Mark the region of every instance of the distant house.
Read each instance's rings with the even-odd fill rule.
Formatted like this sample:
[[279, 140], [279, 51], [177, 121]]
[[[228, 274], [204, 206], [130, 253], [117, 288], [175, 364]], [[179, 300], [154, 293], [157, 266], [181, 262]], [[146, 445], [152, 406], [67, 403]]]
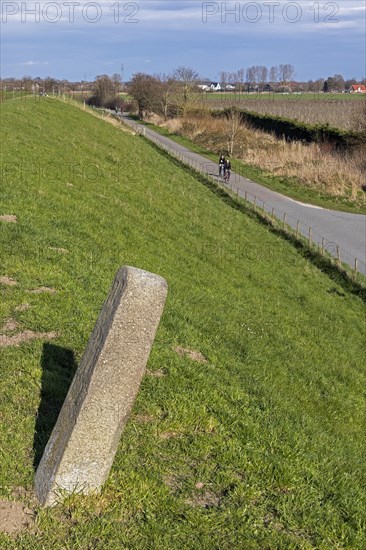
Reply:
[[290, 81], [292, 82], [287, 83], [288, 87], [290, 88], [292, 92], [296, 93], [297, 92], [301, 92], [303, 88], [302, 87], [301, 83], [294, 81]]
[[351, 86], [349, 90], [350, 93], [366, 93], [366, 86], [362, 84], [355, 84]]
[[234, 91], [235, 89], [235, 85], [230, 84], [226, 84], [225, 89], [227, 91]]
[[198, 84], [198, 88], [202, 89], [204, 91], [219, 91], [221, 90], [221, 86], [220, 83], [216, 82], [203, 82], [205, 83]]

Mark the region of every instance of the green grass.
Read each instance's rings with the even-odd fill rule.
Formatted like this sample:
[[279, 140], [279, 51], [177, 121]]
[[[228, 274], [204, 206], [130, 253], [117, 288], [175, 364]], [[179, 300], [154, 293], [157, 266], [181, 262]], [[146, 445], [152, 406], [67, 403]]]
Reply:
[[[34, 476], [34, 460], [41, 452], [118, 266], [131, 265], [152, 271], [168, 279], [169, 295], [147, 368], [164, 376], [146, 375], [121, 441], [111, 473], [100, 497], [72, 497], [53, 509], [37, 509], [36, 532], [26, 531], [14, 539], [0, 533], [0, 549], [164, 549], [363, 548], [365, 533], [365, 432], [364, 304], [356, 289], [331, 278], [285, 240], [238, 209], [145, 142], [73, 106], [48, 98], [34, 104], [15, 102], [1, 104], [3, 171], [0, 214], [16, 214], [19, 223], [0, 222], [2, 258], [1, 275], [18, 280], [18, 286], [1, 286], [0, 323], [13, 316], [23, 329], [60, 334], [52, 343], [38, 340], [15, 347], [1, 348], [0, 409], [0, 496], [12, 498], [22, 486], [30, 497]], [[174, 351], [177, 346], [199, 351], [207, 358], [207, 363], [195, 361]], [[43, 285], [57, 289], [55, 294], [31, 294], [29, 290]], [[26, 302], [31, 307], [23, 312], [15, 309]]]
[[[363, 191], [359, 191], [359, 195], [356, 200], [343, 197], [336, 197], [322, 193], [316, 190], [303, 185], [294, 178], [290, 178], [280, 177], [269, 174], [266, 170], [246, 164], [242, 161], [234, 158], [232, 161], [232, 167], [233, 171], [249, 179], [266, 187], [296, 200], [330, 209], [347, 212], [366, 214], [365, 195]], [[210, 151], [179, 134], [171, 133], [165, 128], [150, 123], [138, 121], [149, 127], [158, 133], [165, 136], [182, 145], [191, 151], [195, 152], [215, 162], [219, 161], [217, 153]]]
[[22, 101], [38, 100], [39, 98], [39, 94], [36, 95], [31, 92], [28, 92], [24, 90], [18, 90], [10, 91], [0, 90], [0, 103], [6, 101], [6, 102], [14, 100], [24, 100]]

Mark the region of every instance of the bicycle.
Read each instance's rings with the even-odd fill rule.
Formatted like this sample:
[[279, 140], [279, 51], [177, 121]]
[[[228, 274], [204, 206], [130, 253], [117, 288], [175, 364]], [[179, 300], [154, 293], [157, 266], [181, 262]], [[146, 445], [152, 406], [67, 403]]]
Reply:
[[230, 169], [226, 169], [226, 171], [224, 173], [223, 180], [226, 182], [224, 183], [228, 183], [230, 179]]

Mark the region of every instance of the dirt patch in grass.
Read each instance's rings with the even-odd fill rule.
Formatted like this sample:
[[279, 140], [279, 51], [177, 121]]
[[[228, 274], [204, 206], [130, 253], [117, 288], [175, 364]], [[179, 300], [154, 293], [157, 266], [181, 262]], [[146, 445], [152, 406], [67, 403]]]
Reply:
[[17, 285], [17, 281], [9, 277], [5, 276], [1, 276], [0, 279], [0, 283], [4, 285], [11, 286], [15, 286]]
[[0, 221], [8, 222], [9, 223], [17, 223], [17, 216], [13, 215], [9, 215], [5, 214], [6, 215], [0, 215]]
[[152, 371], [148, 369], [147, 368], [146, 373], [148, 376], [157, 377], [164, 377], [165, 375], [164, 371], [161, 369], [154, 371]]
[[190, 358], [191, 360], [203, 363], [207, 363], [208, 361], [207, 360], [201, 352], [194, 350], [186, 349], [179, 346], [178, 346], [173, 349], [181, 356], [186, 356]]
[[35, 512], [19, 502], [10, 501], [5, 499], [0, 499], [0, 531], [1, 531], [9, 535], [14, 535], [26, 529], [32, 528], [35, 523]]
[[20, 305], [15, 307], [15, 311], [20, 312], [27, 311], [31, 307], [29, 303], [23, 303], [25, 304], [20, 304]]
[[12, 332], [18, 329], [19, 328], [19, 324], [15, 319], [11, 318], [10, 318], [6, 320], [4, 324], [0, 329], [0, 333], [7, 332]]
[[41, 287], [33, 289], [29, 289], [28, 292], [35, 294], [46, 293], [55, 293], [57, 292], [56, 289], [44, 286], [41, 286]]
[[163, 480], [164, 484], [170, 488], [173, 492], [177, 492], [181, 487], [182, 481], [176, 476], [172, 474], [168, 474], [170, 475], [165, 475], [163, 476]]
[[200, 492], [190, 498], [185, 500], [186, 504], [195, 507], [206, 508], [204, 509], [217, 508], [220, 504], [220, 497], [211, 491], [207, 490], [206, 491]]
[[23, 343], [28, 342], [35, 339], [41, 339], [50, 340], [56, 338], [59, 334], [55, 332], [36, 332], [29, 330], [25, 330], [24, 332], [20, 332], [16, 334], [10, 336], [2, 334], [0, 334], [0, 347], [18, 346]]
[[27, 501], [29, 506], [29, 500], [32, 500], [32, 505], [36, 506], [37, 504], [34, 494], [30, 491], [29, 491], [22, 486], [16, 486], [12, 489], [11, 493], [12, 497], [16, 499], [17, 501], [20, 500], [24, 502]]

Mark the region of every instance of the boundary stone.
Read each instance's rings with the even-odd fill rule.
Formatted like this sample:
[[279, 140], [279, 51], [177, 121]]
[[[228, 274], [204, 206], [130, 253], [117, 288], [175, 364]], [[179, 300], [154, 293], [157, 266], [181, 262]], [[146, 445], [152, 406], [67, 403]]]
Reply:
[[131, 410], [143, 376], [167, 295], [167, 283], [162, 277], [130, 266], [124, 266], [118, 270], [108, 296], [103, 305], [92, 333], [36, 472], [35, 481], [35, 493], [42, 506], [52, 506], [66, 494], [75, 493], [87, 494], [98, 493], [109, 474], [124, 426]]

